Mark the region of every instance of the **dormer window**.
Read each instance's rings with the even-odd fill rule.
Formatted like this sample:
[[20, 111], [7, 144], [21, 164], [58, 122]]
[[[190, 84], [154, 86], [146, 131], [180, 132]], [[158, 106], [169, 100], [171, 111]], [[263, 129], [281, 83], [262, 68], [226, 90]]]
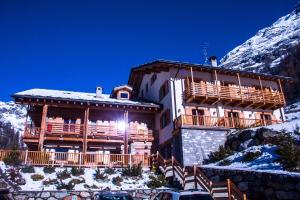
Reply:
[[128, 92], [120, 92], [120, 98], [123, 99], [129, 99], [129, 95]]

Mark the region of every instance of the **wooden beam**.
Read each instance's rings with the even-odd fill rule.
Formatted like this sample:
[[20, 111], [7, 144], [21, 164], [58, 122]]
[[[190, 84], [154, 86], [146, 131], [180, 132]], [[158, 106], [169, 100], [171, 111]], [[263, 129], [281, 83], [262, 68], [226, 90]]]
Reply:
[[265, 100], [263, 87], [262, 84], [261, 78], [259, 75], [258, 79], [259, 77], [260, 88], [261, 88], [263, 100], [263, 101], [265, 105]]
[[45, 133], [46, 127], [46, 119], [47, 117], [48, 105], [46, 104], [43, 105], [42, 115], [41, 124], [41, 128], [39, 136], [39, 142], [38, 147], [39, 151], [42, 151], [43, 150], [44, 140]]
[[190, 68], [191, 75], [192, 83], [192, 89], [193, 89], [192, 94], [194, 97], [195, 90], [195, 86], [194, 81], [193, 70], [191, 66]]
[[127, 109], [124, 113], [124, 121], [125, 125], [124, 138], [124, 154], [128, 154], [128, 113]]
[[279, 85], [280, 91], [282, 94], [284, 105], [286, 105], [285, 97], [282, 87], [281, 81], [282, 80], [278, 79], [278, 83]]
[[243, 97], [242, 93], [241, 82], [239, 73], [237, 73], [238, 83], [239, 83], [239, 87], [241, 98], [242, 102], [243, 101]]
[[87, 151], [87, 137], [89, 128], [88, 124], [89, 118], [89, 112], [90, 108], [88, 106], [85, 110], [84, 123], [83, 138], [83, 153], [86, 153]]

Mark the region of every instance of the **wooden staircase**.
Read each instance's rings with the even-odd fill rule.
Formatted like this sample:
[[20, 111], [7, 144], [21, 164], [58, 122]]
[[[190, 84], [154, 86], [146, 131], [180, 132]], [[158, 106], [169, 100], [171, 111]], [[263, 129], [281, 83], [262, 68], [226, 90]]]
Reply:
[[152, 166], [155, 166], [161, 170], [164, 174], [166, 178], [177, 179], [181, 185], [185, 190], [190, 189], [202, 189], [208, 192], [212, 195], [215, 200], [247, 200], [246, 194], [242, 193], [230, 179], [225, 182], [213, 182], [207, 178], [200, 168], [196, 166], [188, 167], [183, 167], [172, 155], [172, 159], [166, 160], [157, 152], [157, 154], [151, 156], [151, 162]]

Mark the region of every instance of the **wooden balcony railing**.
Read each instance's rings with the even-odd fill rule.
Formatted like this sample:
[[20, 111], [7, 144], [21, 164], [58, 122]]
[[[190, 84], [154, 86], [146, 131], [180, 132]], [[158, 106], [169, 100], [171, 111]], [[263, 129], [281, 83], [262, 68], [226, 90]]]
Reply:
[[[88, 152], [84, 154], [80, 152], [76, 153], [60, 152], [33, 151], [17, 151], [19, 154], [19, 158], [22, 160], [23, 164], [27, 164], [37, 166], [68, 166], [91, 167], [124, 167], [132, 165], [141, 163], [143, 167], [148, 167], [150, 162], [149, 163], [150, 156], [142, 154], [137, 155], [127, 154], [106, 154], [95, 152]], [[10, 154], [13, 150], [0, 150], [0, 161], [1, 161]]]
[[218, 101], [223, 101], [224, 103], [243, 106], [258, 107], [276, 108], [284, 106], [284, 96], [281, 92], [268, 89], [261, 90], [254, 87], [243, 87], [239, 88], [239, 86], [223, 86], [212, 84], [205, 82], [191, 82], [188, 84], [186, 84], [186, 88], [184, 92], [184, 97], [187, 102], [190, 102], [194, 100], [198, 100], [202, 101], [206, 103], [214, 103]]
[[230, 128], [239, 129], [256, 127], [269, 125], [282, 123], [282, 121], [278, 120], [274, 120], [252, 119], [243, 118], [231, 117], [216, 117], [204, 116], [186, 115], [182, 115], [180, 116], [174, 120], [174, 125], [175, 129], [177, 129], [184, 126], [189, 127], [208, 127], [212, 128], [216, 127], [221, 128]]
[[[75, 124], [53, 123], [46, 123], [46, 127], [45, 134], [48, 139], [56, 137], [66, 137], [70, 138], [74, 137], [79, 138], [83, 138], [84, 128], [85, 128], [84, 124]], [[119, 140], [123, 142], [124, 138], [125, 132], [120, 130], [116, 127], [101, 125], [88, 125], [87, 134], [87, 138], [98, 139], [112, 139], [115, 141]], [[129, 141], [153, 141], [153, 136], [152, 130], [142, 130], [138, 129], [128, 128], [127, 131]], [[41, 129], [40, 127], [34, 127], [29, 123], [25, 128], [24, 135], [24, 139], [38, 139]]]

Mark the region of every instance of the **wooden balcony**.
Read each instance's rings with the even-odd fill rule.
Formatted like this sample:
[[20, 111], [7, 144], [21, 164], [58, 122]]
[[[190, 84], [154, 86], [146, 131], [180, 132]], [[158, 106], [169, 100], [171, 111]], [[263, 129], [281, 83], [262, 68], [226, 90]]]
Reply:
[[[25, 166], [27, 164], [35, 166], [67, 166], [90, 167], [123, 167], [130, 166], [134, 164], [138, 164], [141, 163], [143, 167], [148, 167], [150, 163], [150, 158], [148, 155], [140, 154], [106, 154], [95, 152], [90, 152], [84, 153], [80, 152], [76, 153], [66, 152], [58, 152], [36, 151], [18, 151], [20, 160], [22, 161]], [[11, 153], [17, 151], [7, 150], [0, 150], [0, 162]]]
[[262, 90], [254, 87], [241, 87], [241, 89], [238, 85], [222, 86], [213, 84], [201, 81], [202, 82], [190, 82], [186, 84], [186, 88], [184, 92], [184, 98], [187, 103], [191, 102], [202, 103], [213, 104], [217, 102], [221, 102], [225, 105], [234, 106], [247, 107], [267, 109], [276, 109], [284, 106], [284, 96], [282, 92], [278, 91], [274, 91], [270, 89], [266, 89]]
[[174, 120], [174, 125], [175, 129], [178, 129], [183, 127], [190, 128], [223, 128], [238, 129], [242, 129], [256, 127], [270, 125], [282, 123], [282, 121], [278, 120], [272, 120], [254, 119], [226, 117], [212, 117], [202, 116], [186, 115], [182, 115], [180, 116]]
[[[56, 141], [54, 140], [73, 141], [83, 141], [84, 130], [85, 126], [84, 124], [75, 124], [53, 123], [46, 123], [45, 140], [49, 140]], [[117, 126], [97, 125], [88, 125], [87, 130], [87, 142], [103, 142], [120, 143], [124, 142], [125, 131], [118, 130]], [[152, 130], [142, 130], [129, 127], [126, 131], [128, 135], [128, 139], [130, 142], [141, 141], [153, 141], [153, 136]], [[24, 142], [36, 142], [38, 141], [41, 129], [40, 127], [32, 127], [29, 123], [25, 128], [24, 137]]]

